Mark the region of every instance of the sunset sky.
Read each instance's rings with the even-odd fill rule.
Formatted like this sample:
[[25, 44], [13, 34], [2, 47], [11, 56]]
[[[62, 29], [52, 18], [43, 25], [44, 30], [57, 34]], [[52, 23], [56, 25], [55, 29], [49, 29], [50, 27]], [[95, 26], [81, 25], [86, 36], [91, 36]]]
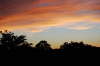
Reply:
[[66, 41], [83, 41], [86, 43], [88, 43], [96, 46], [100, 46], [100, 0], [0, 0], [0, 30], [4, 30], [6, 29], [12, 31], [17, 35], [22, 34], [26, 35], [29, 42], [37, 43], [38, 42], [41, 40], [47, 40], [52, 46], [56, 48], [57, 47], [61, 44]]

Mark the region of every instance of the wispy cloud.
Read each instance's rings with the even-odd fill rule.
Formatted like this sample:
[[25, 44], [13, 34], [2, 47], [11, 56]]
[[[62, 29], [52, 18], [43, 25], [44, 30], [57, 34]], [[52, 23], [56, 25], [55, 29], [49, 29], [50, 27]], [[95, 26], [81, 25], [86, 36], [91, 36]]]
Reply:
[[[100, 15], [100, 1], [98, 0], [72, 0], [74, 1], [68, 0], [10, 0], [12, 1], [4, 0], [0, 0], [0, 29], [7, 29], [11, 30], [20, 29], [27, 29], [32, 31], [33, 32], [39, 32], [45, 30], [45, 28], [54, 27], [63, 27], [61, 26], [67, 25], [66, 28], [81, 30], [86, 30], [94, 27], [91, 25], [88, 26], [84, 25], [76, 25], [77, 23], [86, 21], [87, 22], [96, 23], [96, 22], [100, 23], [100, 16], [97, 15]], [[73, 25], [74, 23], [74, 26], [69, 26], [72, 25]]]
[[74, 27], [69, 27], [69, 29], [78, 30], [87, 30], [92, 28], [93, 27], [85, 26], [72, 26]]

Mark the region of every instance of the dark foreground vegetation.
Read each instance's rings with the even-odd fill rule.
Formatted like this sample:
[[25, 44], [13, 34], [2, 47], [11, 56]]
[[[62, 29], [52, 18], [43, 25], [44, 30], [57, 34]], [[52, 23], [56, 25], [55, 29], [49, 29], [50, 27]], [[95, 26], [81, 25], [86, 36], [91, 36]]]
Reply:
[[80, 49], [85, 48], [90, 48], [88, 49], [96, 48], [100, 48], [100, 47], [93, 46], [86, 44], [83, 42], [73, 42], [73, 41], [69, 43], [67, 42], [66, 42], [62, 45], [61, 45], [59, 49], [52, 49], [50, 44], [48, 44], [48, 42], [44, 40], [40, 41], [38, 44], [37, 43], [35, 47], [32, 47], [32, 43], [29, 43], [25, 40], [27, 40], [24, 35], [16, 36], [13, 34], [15, 33], [9, 32], [6, 30], [4, 32], [0, 31], [0, 33], [2, 37], [0, 39], [0, 55], [12, 56], [17, 55], [21, 56], [22, 54], [22, 56], [25, 55], [40, 56], [62, 56], [66, 55], [69, 51], [68, 52], [69, 49], [80, 48]]

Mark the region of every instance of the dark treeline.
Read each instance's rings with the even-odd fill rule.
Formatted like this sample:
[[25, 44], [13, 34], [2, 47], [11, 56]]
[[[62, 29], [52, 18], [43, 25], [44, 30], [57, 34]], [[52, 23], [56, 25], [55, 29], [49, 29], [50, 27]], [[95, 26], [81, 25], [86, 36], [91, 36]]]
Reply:
[[74, 48], [98, 48], [100, 47], [93, 46], [86, 44], [83, 42], [73, 42], [75, 41], [69, 42], [65, 42], [65, 43], [61, 45], [59, 49], [52, 49], [51, 46], [47, 41], [43, 40], [36, 44], [35, 47], [32, 47], [32, 43], [28, 43], [26, 37], [24, 35], [16, 36], [13, 34], [15, 33], [9, 32], [6, 30], [4, 32], [0, 31], [1, 36], [0, 41], [0, 54], [3, 55], [28, 55], [26, 54], [30, 55], [39, 56], [43, 56], [47, 55], [45, 56], [51, 55], [49, 56], [54, 55], [54, 56], [57, 55], [66, 55], [67, 51], [71, 48], [73, 49]]

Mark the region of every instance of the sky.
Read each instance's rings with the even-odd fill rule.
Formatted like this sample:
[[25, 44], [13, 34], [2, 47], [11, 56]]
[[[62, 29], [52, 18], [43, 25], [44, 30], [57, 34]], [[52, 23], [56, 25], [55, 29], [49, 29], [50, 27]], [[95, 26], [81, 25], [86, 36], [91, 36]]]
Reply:
[[41, 40], [47, 40], [52, 46], [56, 48], [57, 47], [62, 44], [66, 41], [83, 41], [90, 44], [97, 46], [100, 46], [100, 0], [0, 0], [0, 30], [4, 30], [6, 29], [10, 31], [13, 31], [16, 35], [22, 34], [26, 35], [29, 42], [33, 42], [36, 43], [40, 41]]

